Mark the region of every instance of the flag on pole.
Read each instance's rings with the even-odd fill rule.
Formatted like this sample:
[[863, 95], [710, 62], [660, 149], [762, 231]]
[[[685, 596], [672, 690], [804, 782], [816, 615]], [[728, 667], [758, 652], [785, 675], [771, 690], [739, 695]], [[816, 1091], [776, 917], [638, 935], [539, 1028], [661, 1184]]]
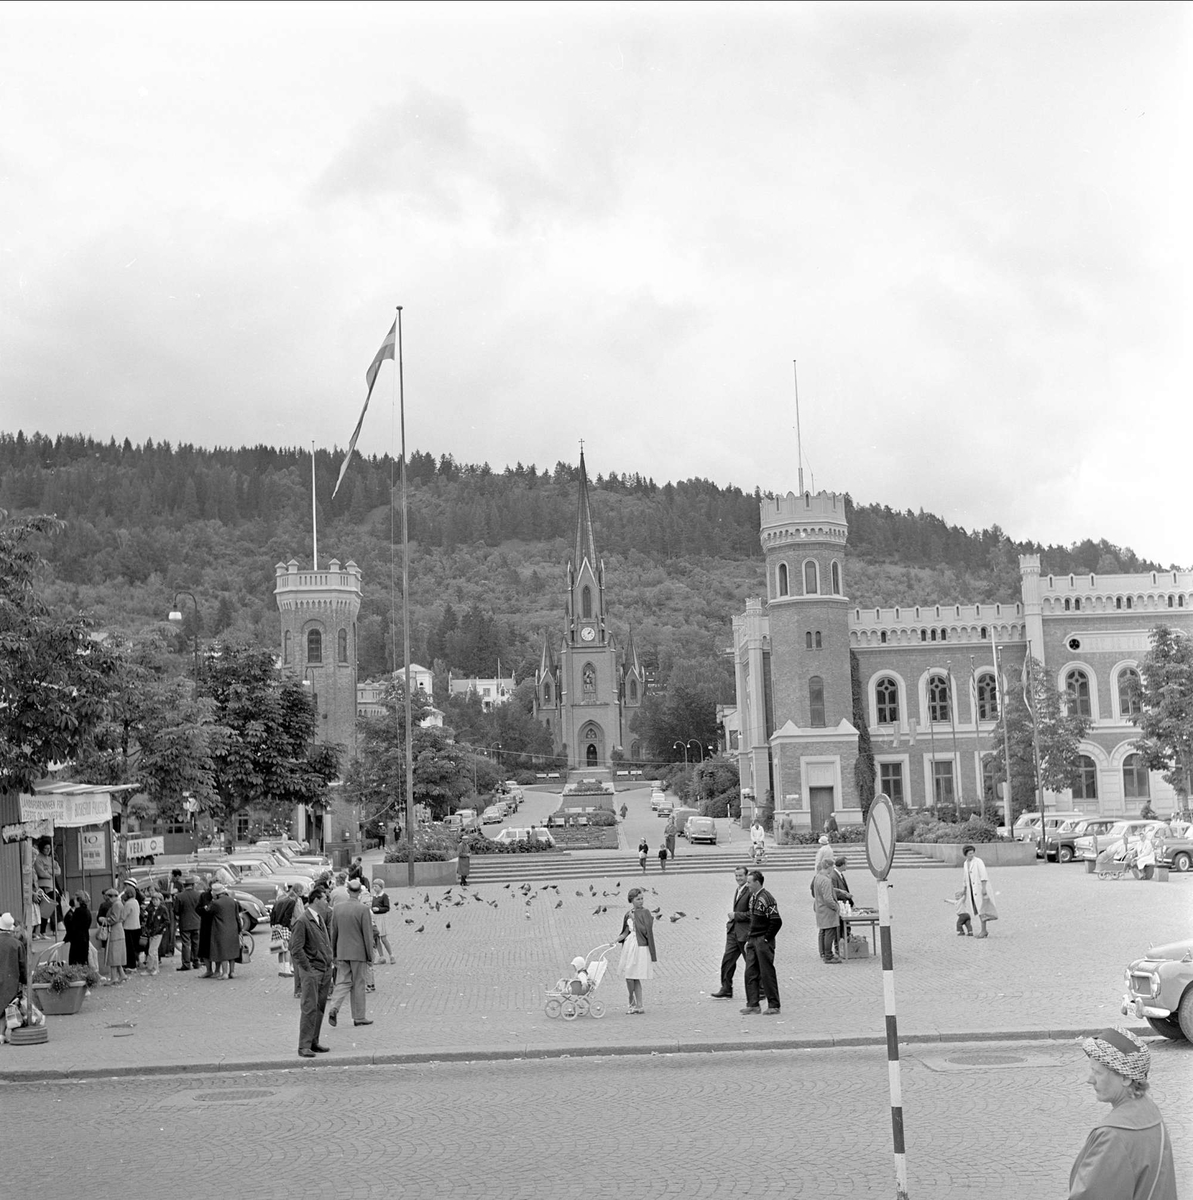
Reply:
[[1034, 687], [1030, 647], [1025, 657], [1021, 674], [1024, 703], [1027, 708], [1030, 720], [1035, 724]]
[[387, 359], [394, 361], [397, 323], [396, 319], [366, 372], [366, 379], [368, 387], [365, 403], [349, 443], [333, 492], [333, 500], [350, 464], [369, 404], [372, 392], [381, 363]]

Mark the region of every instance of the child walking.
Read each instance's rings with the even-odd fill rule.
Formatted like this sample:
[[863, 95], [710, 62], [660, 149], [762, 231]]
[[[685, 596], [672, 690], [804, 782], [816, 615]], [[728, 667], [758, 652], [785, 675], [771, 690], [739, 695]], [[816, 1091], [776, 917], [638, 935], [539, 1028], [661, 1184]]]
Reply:
[[658, 852], [658, 856], [661, 870], [665, 873], [666, 867], [668, 855], [668, 851], [665, 843], [660, 845]]
[[638, 845], [638, 857], [641, 871], [644, 875], [646, 871], [647, 858], [649, 851], [649, 845], [644, 837]]

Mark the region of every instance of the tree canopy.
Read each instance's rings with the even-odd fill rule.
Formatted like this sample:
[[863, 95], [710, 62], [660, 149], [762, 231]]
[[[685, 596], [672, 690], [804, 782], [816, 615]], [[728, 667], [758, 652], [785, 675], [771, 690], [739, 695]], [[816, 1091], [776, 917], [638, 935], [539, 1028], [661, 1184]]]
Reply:
[[1151, 631], [1149, 651], [1140, 664], [1139, 712], [1130, 718], [1142, 732], [1135, 744], [1150, 769], [1163, 771], [1165, 779], [1177, 790], [1187, 807], [1189, 794], [1193, 789], [1193, 640], [1186, 633], [1159, 624]]

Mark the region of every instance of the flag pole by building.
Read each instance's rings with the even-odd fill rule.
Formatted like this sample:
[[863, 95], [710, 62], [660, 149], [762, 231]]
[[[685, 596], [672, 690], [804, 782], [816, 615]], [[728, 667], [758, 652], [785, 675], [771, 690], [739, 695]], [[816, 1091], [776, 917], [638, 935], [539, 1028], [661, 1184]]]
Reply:
[[408, 857], [408, 885], [413, 889], [415, 881], [413, 774], [412, 721], [409, 598], [409, 558], [407, 480], [407, 462], [404, 405], [404, 367], [402, 345], [402, 306], [397, 306], [396, 327], [396, 339], [399, 395], [400, 442], [402, 542], [403, 547], [402, 568], [404, 675], [406, 822]]
[[312, 566], [314, 571], [318, 571], [317, 528], [316, 477], [315, 464], [315, 444], [312, 440], [311, 447], [312, 504], [312, 527], [313, 553]]

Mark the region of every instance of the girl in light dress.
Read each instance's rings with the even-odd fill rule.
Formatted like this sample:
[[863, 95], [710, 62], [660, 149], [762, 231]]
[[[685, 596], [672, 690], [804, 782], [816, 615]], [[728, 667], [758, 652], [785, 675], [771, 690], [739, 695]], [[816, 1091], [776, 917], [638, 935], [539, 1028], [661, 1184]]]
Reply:
[[623, 945], [619, 965], [625, 977], [629, 999], [628, 1015], [644, 1013], [643, 981], [653, 978], [653, 967], [657, 960], [653, 931], [653, 915], [645, 907], [642, 888], [631, 888], [627, 897], [631, 905], [623, 920], [622, 932], [617, 940]]

